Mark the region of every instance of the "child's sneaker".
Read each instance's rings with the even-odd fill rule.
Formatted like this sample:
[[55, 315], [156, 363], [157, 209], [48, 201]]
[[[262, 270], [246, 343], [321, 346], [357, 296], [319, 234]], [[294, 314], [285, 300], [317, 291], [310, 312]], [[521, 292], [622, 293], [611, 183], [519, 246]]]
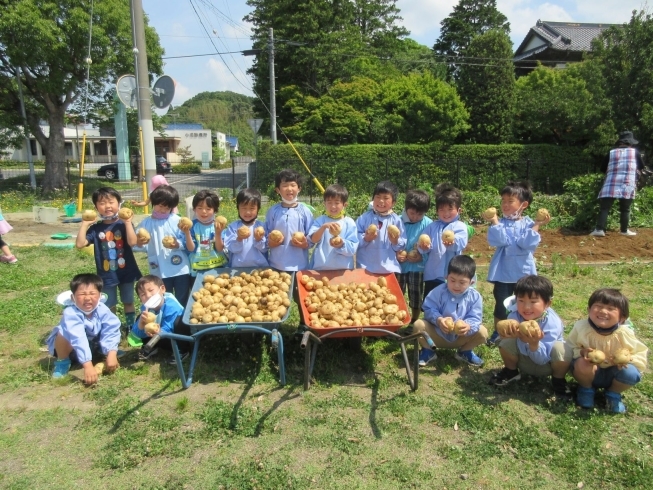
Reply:
[[[167, 364], [174, 366], [178, 365], [177, 364], [174, 354], [167, 360]], [[188, 359], [189, 354], [188, 352], [180, 352], [180, 360], [183, 362], [187, 357]]]
[[482, 359], [478, 356], [471, 350], [464, 351], [456, 351], [455, 358], [459, 360], [467, 363], [470, 365], [477, 367], [481, 367], [484, 363]]
[[569, 398], [571, 394], [569, 389], [565, 378], [558, 378], [552, 377], [551, 382], [552, 380], [552, 387], [555, 395], [561, 397]]
[[613, 413], [623, 413], [627, 412], [626, 407], [622, 401], [621, 394], [612, 391], [606, 390], [605, 395], [607, 409]]
[[419, 355], [419, 366], [423, 367], [433, 361], [437, 359], [437, 355], [435, 351], [427, 348], [422, 348]]
[[143, 348], [141, 348], [138, 355], [139, 361], [145, 361], [151, 358], [157, 354], [158, 352], [158, 348], [154, 348], [150, 350], [147, 350]]
[[626, 230], [625, 232], [620, 232], [621, 235], [626, 236], [636, 236], [637, 234], [637, 233], [630, 230]]
[[606, 236], [604, 231], [603, 230], [595, 229], [590, 234], [590, 236], [600, 237], [604, 237]]
[[58, 379], [68, 375], [71, 365], [71, 361], [68, 357], [67, 359], [56, 360], [54, 363], [54, 368], [52, 376], [53, 378]]
[[518, 369], [512, 370], [505, 367], [502, 370], [492, 375], [489, 381], [489, 385], [500, 386], [498, 387], [505, 386], [513, 381], [517, 381], [522, 378]]
[[13, 255], [4, 255], [0, 256], [0, 262], [11, 264], [16, 264], [17, 262], [17, 258]]
[[594, 407], [594, 403], [595, 389], [579, 386], [576, 393], [576, 402], [579, 407], [588, 409]]
[[501, 339], [497, 331], [495, 331], [486, 341], [486, 345], [490, 347], [497, 346], [498, 346], [501, 340]]

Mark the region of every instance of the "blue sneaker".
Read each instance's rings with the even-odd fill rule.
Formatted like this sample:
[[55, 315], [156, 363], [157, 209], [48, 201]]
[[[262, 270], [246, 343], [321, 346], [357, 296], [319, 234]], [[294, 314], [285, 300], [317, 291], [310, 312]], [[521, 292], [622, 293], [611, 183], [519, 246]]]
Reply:
[[427, 348], [422, 348], [419, 355], [419, 366], [423, 367], [433, 361], [437, 359], [437, 355], [435, 351]]
[[497, 331], [495, 331], [486, 341], [486, 345], [490, 347], [496, 346], [500, 343], [501, 339]]
[[459, 360], [467, 363], [470, 365], [477, 367], [481, 367], [485, 362], [479, 357], [471, 350], [467, 350], [465, 351], [456, 351], [455, 358]]
[[68, 359], [56, 360], [54, 364], [54, 368], [52, 376], [53, 378], [58, 379], [68, 375], [71, 365], [71, 359], [67, 358]]
[[613, 413], [623, 413], [627, 412], [626, 407], [622, 401], [621, 394], [612, 391], [606, 390], [605, 395], [607, 409]]
[[594, 401], [595, 389], [579, 386], [577, 390], [576, 397], [576, 402], [580, 407], [589, 409], [594, 407]]

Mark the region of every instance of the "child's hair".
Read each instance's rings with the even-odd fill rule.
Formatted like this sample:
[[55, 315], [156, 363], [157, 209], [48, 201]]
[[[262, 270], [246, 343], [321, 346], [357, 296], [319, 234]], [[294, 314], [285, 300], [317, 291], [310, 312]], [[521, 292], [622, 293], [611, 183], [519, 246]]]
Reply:
[[392, 194], [393, 202], [397, 201], [398, 194], [398, 190], [397, 186], [393, 183], [389, 181], [380, 181], [376, 186], [373, 193], [373, 197], [379, 194]]
[[521, 278], [516, 283], [514, 291], [516, 297], [522, 297], [526, 296], [530, 298], [538, 295], [546, 304], [553, 298], [553, 284], [548, 278], [537, 275], [529, 275]]
[[292, 169], [282, 169], [275, 177], [275, 188], [279, 188], [282, 182], [296, 182], [301, 187], [301, 175], [296, 170]]
[[92, 195], [92, 201], [95, 206], [99, 200], [105, 198], [109, 197], [113, 197], [120, 203], [122, 200], [120, 193], [113, 188], [109, 187], [102, 187], [95, 190]]
[[446, 183], [438, 185], [435, 189], [436, 210], [443, 206], [452, 206], [456, 209], [460, 209], [462, 202], [462, 195], [461, 191], [450, 184]]
[[533, 198], [532, 188], [528, 181], [508, 181], [504, 188], [500, 192], [501, 197], [505, 195], [516, 196], [521, 203], [526, 202], [531, 203]]
[[145, 284], [151, 283], [155, 284], [158, 288], [164, 286], [163, 280], [159, 277], [154, 275], [145, 275], [140, 278], [136, 283], [135, 290], [137, 294], [144, 289]]
[[238, 192], [236, 199], [236, 203], [237, 207], [243, 204], [255, 204], [260, 211], [261, 203], [261, 194], [258, 190], [251, 188], [245, 188]]
[[168, 185], [164, 185], [155, 189], [150, 195], [150, 201], [153, 206], [158, 205], [163, 205], [172, 209], [176, 207], [179, 203], [179, 196], [177, 191], [172, 187]]
[[430, 206], [430, 198], [429, 194], [425, 191], [418, 189], [415, 189], [407, 191], [405, 199], [405, 209], [413, 209], [419, 213], [425, 213], [429, 210]]
[[473, 279], [476, 273], [476, 266], [475, 262], [472, 257], [465, 255], [459, 255], [452, 258], [448, 265], [447, 272], [449, 274], [456, 274], [464, 276], [471, 280]]
[[216, 212], [219, 210], [219, 205], [220, 203], [218, 195], [214, 192], [210, 190], [201, 190], [193, 197], [192, 208], [195, 209], [200, 203], [205, 202], [206, 206], [212, 209]]
[[600, 303], [619, 308], [621, 317], [628, 318], [629, 316], [629, 300], [622, 294], [620, 290], [609, 288], [602, 288], [593, 292], [588, 301], [588, 308], [590, 308], [596, 303]]
[[332, 184], [327, 187], [323, 196], [325, 202], [329, 198], [336, 198], [340, 199], [343, 204], [347, 203], [349, 194], [347, 190], [344, 186], [337, 184]]
[[95, 286], [98, 291], [101, 292], [103, 288], [103, 281], [100, 276], [96, 274], [88, 273], [82, 273], [74, 276], [70, 283], [70, 291], [74, 294], [80, 286], [84, 285], [91, 286]]

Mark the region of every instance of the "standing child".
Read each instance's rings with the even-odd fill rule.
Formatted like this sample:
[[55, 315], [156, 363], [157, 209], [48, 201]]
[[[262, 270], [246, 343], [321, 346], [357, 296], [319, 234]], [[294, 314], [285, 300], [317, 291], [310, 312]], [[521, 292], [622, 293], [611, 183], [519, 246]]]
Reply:
[[425, 228], [424, 233], [428, 235], [431, 242], [429, 246], [418, 246], [418, 250], [423, 254], [429, 253], [424, 270], [424, 299], [434, 289], [445, 282], [449, 263], [454, 256], [461, 255], [468, 242], [468, 228], [460, 219], [460, 212], [462, 197], [460, 190], [448, 184], [439, 184], [435, 190], [435, 200], [438, 219]]
[[343, 186], [335, 184], [328, 186], [324, 193], [325, 213], [314, 221], [309, 231], [310, 241], [316, 244], [311, 258], [310, 269], [317, 270], [331, 270], [354, 269], [354, 258], [358, 245], [358, 238], [356, 225], [352, 218], [345, 216], [345, 210], [348, 199], [348, 192]]
[[91, 219], [83, 219], [76, 240], [76, 247], [81, 248], [93, 244], [97, 274], [102, 278], [104, 291], [108, 297], [106, 304], [114, 314], [118, 299], [118, 289], [122, 300], [127, 325], [133, 324], [135, 318], [134, 295], [134, 283], [142, 276], [137, 264], [131, 247], [136, 243], [136, 237], [132, 220], [133, 214], [123, 219], [119, 219], [121, 196], [116, 190], [110, 187], [102, 187], [93, 192], [92, 200], [101, 220], [96, 222], [96, 216], [86, 216]]
[[100, 301], [103, 287], [102, 279], [96, 274], [78, 274], [71, 280], [70, 287], [72, 294], [69, 305], [65, 307], [59, 324], [54, 328], [47, 341], [50, 354], [58, 357], [54, 364], [53, 378], [60, 378], [67, 375], [72, 363], [71, 358], [82, 365], [84, 372], [84, 381], [88, 386], [97, 382], [98, 374], [93, 365], [94, 356], [106, 356], [105, 370], [110, 373], [115, 371], [118, 366], [117, 352], [120, 339], [120, 321], [110, 309]]
[[491, 223], [487, 235], [489, 245], [496, 248], [488, 270], [488, 281], [494, 284], [493, 295], [495, 299], [494, 318], [495, 331], [488, 340], [488, 345], [495, 345], [499, 339], [499, 335], [496, 331], [496, 323], [507, 318], [507, 313], [504, 304], [505, 299], [513, 295], [516, 283], [521, 277], [537, 274], [533, 254], [540, 242], [539, 227], [549, 222], [550, 216], [543, 221], [535, 222], [529, 217], [523, 217], [522, 214], [532, 201], [532, 191], [529, 183], [524, 181], [520, 182], [509, 181], [501, 191], [501, 210], [504, 216], [500, 219], [495, 215], [487, 220]]
[[401, 265], [401, 273], [399, 277], [399, 282], [402, 292], [408, 290], [409, 304], [411, 308], [411, 321], [415, 322], [419, 317], [424, 296], [424, 269], [428, 255], [422, 255], [416, 250], [419, 238], [427, 227], [433, 222], [426, 214], [430, 207], [430, 198], [427, 192], [420, 190], [411, 190], [406, 193], [404, 210], [401, 217], [406, 231], [406, 250], [397, 253], [397, 259]]
[[622, 401], [621, 393], [640, 382], [642, 373], [646, 370], [648, 349], [635, 335], [633, 330], [625, 323], [629, 315], [629, 301], [619, 290], [604, 288], [596, 291], [590, 296], [588, 304], [588, 318], [575, 323], [567, 339], [573, 350], [572, 375], [580, 383], [577, 392], [577, 404], [584, 408], [593, 408], [596, 389], [605, 389], [605, 397], [608, 410], [614, 413], [625, 413], [627, 408]]
[[[150, 274], [161, 277], [167, 291], [172, 292], [181, 304], [185, 305], [188, 298], [190, 286], [190, 266], [188, 256], [183, 248], [184, 238], [183, 232], [178, 228], [179, 216], [171, 213], [172, 209], [178, 205], [179, 199], [178, 193], [173, 187], [164, 185], [157, 188], [151, 194], [151, 200], [153, 208], [152, 216], [146, 218], [138, 225], [134, 245], [143, 246], [147, 245], [148, 262]], [[144, 230], [147, 234], [140, 231]]]
[[247, 188], [240, 191], [235, 199], [240, 219], [230, 224], [226, 229], [224, 244], [229, 252], [231, 268], [248, 267], [269, 267], [267, 256], [267, 240], [265, 234], [264, 224], [257, 219], [261, 204], [261, 194], [257, 189]]
[[308, 268], [308, 251], [310, 244], [308, 238], [309, 231], [313, 221], [312, 215], [306, 206], [301, 205], [298, 201], [298, 195], [301, 190], [299, 173], [291, 169], [284, 169], [275, 176], [275, 191], [281, 196], [282, 202], [271, 207], [267, 212], [265, 227], [269, 250], [269, 265], [275, 269], [282, 271], [296, 271]]
[[402, 271], [396, 256], [397, 252], [405, 249], [406, 239], [405, 231], [401, 218], [392, 210], [397, 199], [398, 189], [392, 182], [383, 181], [378, 183], [373, 193], [372, 209], [359, 216], [356, 222], [359, 242], [357, 256], [357, 266], [366, 269], [370, 272], [380, 274], [393, 273], [397, 274]]
[[189, 226], [182, 223], [190, 221], [186, 218], [180, 221], [179, 226], [184, 234], [186, 248], [189, 253], [190, 268], [191, 276], [195, 277], [198, 271], [226, 267], [228, 260], [224, 252], [224, 246], [222, 238], [224, 227], [215, 217], [219, 209], [219, 198], [217, 194], [209, 190], [201, 190], [193, 198], [192, 207], [196, 217]]
[[516, 310], [508, 314], [508, 319], [513, 319], [520, 323], [532, 319], [539, 325], [539, 333], [535, 335], [531, 332], [527, 335], [521, 332], [519, 328], [515, 328], [505, 334], [500, 340], [499, 349], [505, 367], [491, 377], [490, 384], [497, 386], [504, 386], [511, 382], [521, 379], [521, 373], [539, 377], [552, 376], [552, 389], [557, 396], [568, 396], [565, 375], [569, 368], [572, 356], [571, 348], [563, 340], [564, 327], [560, 318], [550, 306], [553, 298], [553, 286], [550, 280], [541, 276], [529, 275], [519, 279], [515, 284]]
[[[452, 258], [448, 265], [446, 284], [441, 284], [428, 294], [423, 304], [424, 320], [417, 320], [414, 324], [413, 333], [427, 331], [437, 348], [457, 348], [455, 358], [478, 368], [483, 365], [483, 360], [474, 353], [472, 349], [484, 343], [487, 338], [487, 329], [481, 324], [483, 308], [481, 294], [475, 289], [470, 287], [475, 276], [476, 270], [476, 264], [470, 256], [460, 255]], [[419, 359], [419, 365], [424, 366], [437, 358], [436, 352], [430, 349], [424, 340], [420, 338], [421, 349]]]
[[0, 209], [0, 250], [2, 251], [3, 255], [0, 256], [0, 262], [6, 263], [13, 264], [17, 263], [17, 259], [12, 253], [9, 247], [6, 242], [5, 243], [1, 236], [7, 233], [13, 229], [11, 225], [5, 220]]

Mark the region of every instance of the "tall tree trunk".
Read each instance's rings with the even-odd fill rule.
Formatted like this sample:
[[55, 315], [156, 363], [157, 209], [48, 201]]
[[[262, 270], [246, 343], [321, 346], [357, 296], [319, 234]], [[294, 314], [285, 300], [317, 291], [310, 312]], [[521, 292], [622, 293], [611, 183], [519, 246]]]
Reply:
[[58, 107], [57, 110], [49, 114], [49, 130], [50, 130], [45, 149], [45, 173], [43, 183], [43, 191], [47, 193], [59, 189], [63, 189], [67, 187], [68, 183], [66, 172], [65, 149], [64, 126], [64, 121], [65, 107]]

